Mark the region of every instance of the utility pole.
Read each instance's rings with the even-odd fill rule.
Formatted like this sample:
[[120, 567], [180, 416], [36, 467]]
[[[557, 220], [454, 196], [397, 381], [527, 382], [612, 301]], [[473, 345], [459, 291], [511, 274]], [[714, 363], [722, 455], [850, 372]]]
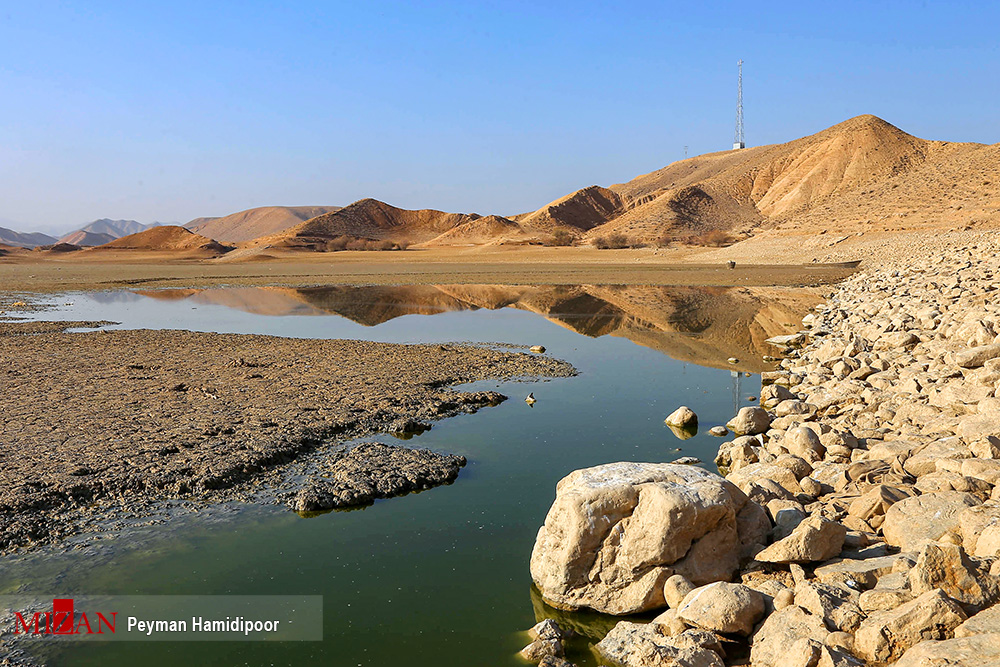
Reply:
[[742, 71], [743, 59], [738, 60], [738, 93], [737, 110], [735, 131], [733, 149], [737, 150], [745, 148], [743, 112], [742, 77]]

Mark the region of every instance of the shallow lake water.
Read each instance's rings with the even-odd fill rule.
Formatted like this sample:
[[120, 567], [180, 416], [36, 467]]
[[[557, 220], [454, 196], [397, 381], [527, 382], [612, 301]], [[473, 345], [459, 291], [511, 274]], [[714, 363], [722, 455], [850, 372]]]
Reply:
[[[707, 435], [708, 428], [725, 422], [760, 389], [759, 377], [762, 336], [784, 333], [802, 313], [759, 298], [744, 310], [751, 315], [731, 318], [750, 297], [735, 290], [685, 288], [678, 304], [672, 288], [514, 288], [503, 285], [454, 288], [314, 288], [307, 290], [257, 288], [63, 294], [52, 300], [58, 307], [38, 314], [43, 319], [107, 319], [129, 328], [166, 328], [398, 342], [477, 341], [546, 346], [547, 354], [569, 361], [580, 371], [577, 377], [530, 383], [483, 382], [461, 388], [493, 388], [511, 397], [499, 406], [440, 422], [406, 444], [465, 455], [469, 462], [453, 485], [379, 502], [363, 509], [304, 518], [277, 506], [234, 506], [206, 521], [188, 517], [121, 536], [110, 557], [90, 558], [82, 550], [0, 565], [0, 590], [68, 594], [320, 594], [324, 596], [324, 640], [320, 643], [126, 643], [78, 645], [47, 657], [49, 665], [276, 665], [413, 666], [524, 665], [514, 654], [528, 641], [523, 631], [548, 614], [582, 631], [568, 657], [581, 666], [597, 664], [589, 651], [590, 639], [615, 621], [595, 614], [557, 612], [544, 606], [533, 591], [527, 564], [535, 535], [552, 501], [556, 482], [574, 469], [620, 460], [664, 462], [683, 456], [697, 456], [709, 470], [721, 439]], [[699, 414], [701, 432], [689, 440], [678, 439], [662, 420], [681, 403]], [[538, 400], [532, 408], [522, 400], [530, 390]], [[725, 361], [730, 355], [741, 359], [735, 367]], [[367, 438], [399, 443], [388, 435]]]

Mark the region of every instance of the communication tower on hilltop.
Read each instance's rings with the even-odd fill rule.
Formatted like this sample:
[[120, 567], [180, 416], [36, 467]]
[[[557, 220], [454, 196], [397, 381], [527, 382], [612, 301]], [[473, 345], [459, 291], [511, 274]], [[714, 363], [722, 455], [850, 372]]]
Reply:
[[735, 130], [733, 149], [736, 150], [745, 148], [743, 113], [742, 80], [742, 68], [743, 62], [741, 58], [738, 62], [738, 93], [737, 110]]

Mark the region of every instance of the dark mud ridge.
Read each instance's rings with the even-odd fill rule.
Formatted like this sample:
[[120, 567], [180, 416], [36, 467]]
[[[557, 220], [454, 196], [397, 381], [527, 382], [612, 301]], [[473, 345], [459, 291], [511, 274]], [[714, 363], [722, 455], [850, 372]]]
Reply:
[[308, 485], [299, 491], [290, 505], [297, 512], [310, 512], [365, 505], [377, 499], [393, 497], [453, 482], [466, 462], [465, 457], [438, 453], [422, 449], [413, 449], [376, 443], [362, 443], [331, 462], [329, 475], [311, 479]]
[[[151, 499], [184, 498], [210, 500], [323, 445], [382, 432], [407, 432], [427, 427], [426, 422], [475, 411], [506, 398], [495, 392], [459, 393], [447, 387], [480, 380], [571, 376], [576, 372], [569, 364], [538, 355], [461, 345], [404, 345], [342, 340], [308, 340], [251, 335], [139, 330], [68, 333], [64, 330], [100, 323], [25, 323], [0, 321], [0, 530], [0, 551], [56, 539], [74, 532], [74, 518], [97, 499], [111, 500], [127, 511]], [[316, 475], [291, 503], [305, 510], [356, 504], [452, 481], [462, 458], [409, 452], [406, 448], [362, 445], [330, 463], [329, 474]]]

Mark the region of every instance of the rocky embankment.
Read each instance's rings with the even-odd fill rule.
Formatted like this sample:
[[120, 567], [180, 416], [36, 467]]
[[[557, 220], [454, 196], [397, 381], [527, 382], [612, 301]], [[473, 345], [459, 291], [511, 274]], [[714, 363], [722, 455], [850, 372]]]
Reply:
[[368, 443], [345, 453], [332, 446], [336, 442], [381, 432], [408, 434], [431, 428], [428, 422], [498, 404], [507, 397], [492, 391], [458, 392], [448, 387], [478, 380], [574, 375], [571, 365], [540, 355], [464, 345], [403, 345], [341, 340], [308, 340], [255, 335], [203, 333], [184, 331], [112, 330], [66, 333], [68, 327], [101, 327], [101, 322], [0, 322], [0, 551], [46, 541], [74, 532], [77, 519], [93, 511], [97, 500], [128, 513], [139, 512], [146, 501], [172, 498], [215, 500], [236, 487], [251, 489], [264, 474], [314, 449], [329, 454], [303, 489], [288, 489], [289, 505], [303, 512], [355, 505], [452, 481], [465, 461], [462, 457]]
[[[531, 562], [532, 578], [549, 604], [564, 609], [590, 608], [612, 614], [659, 611], [653, 622], [620, 621], [594, 648], [602, 663], [631, 667], [748, 664], [754, 667], [836, 667], [895, 664], [902, 667], [1000, 665], [1000, 396], [1000, 319], [995, 256], [1000, 244], [985, 237], [974, 245], [939, 249], [939, 257], [914, 258], [852, 277], [818, 310], [804, 319], [802, 332], [777, 339], [786, 356], [778, 370], [765, 374], [760, 408], [744, 408], [728, 426], [740, 436], [720, 446], [717, 462], [724, 476], [671, 464], [610, 464], [572, 473], [558, 484], [556, 500], [538, 536]], [[525, 655], [556, 654], [563, 644], [536, 638]], [[569, 664], [552, 655], [545, 664]]]

